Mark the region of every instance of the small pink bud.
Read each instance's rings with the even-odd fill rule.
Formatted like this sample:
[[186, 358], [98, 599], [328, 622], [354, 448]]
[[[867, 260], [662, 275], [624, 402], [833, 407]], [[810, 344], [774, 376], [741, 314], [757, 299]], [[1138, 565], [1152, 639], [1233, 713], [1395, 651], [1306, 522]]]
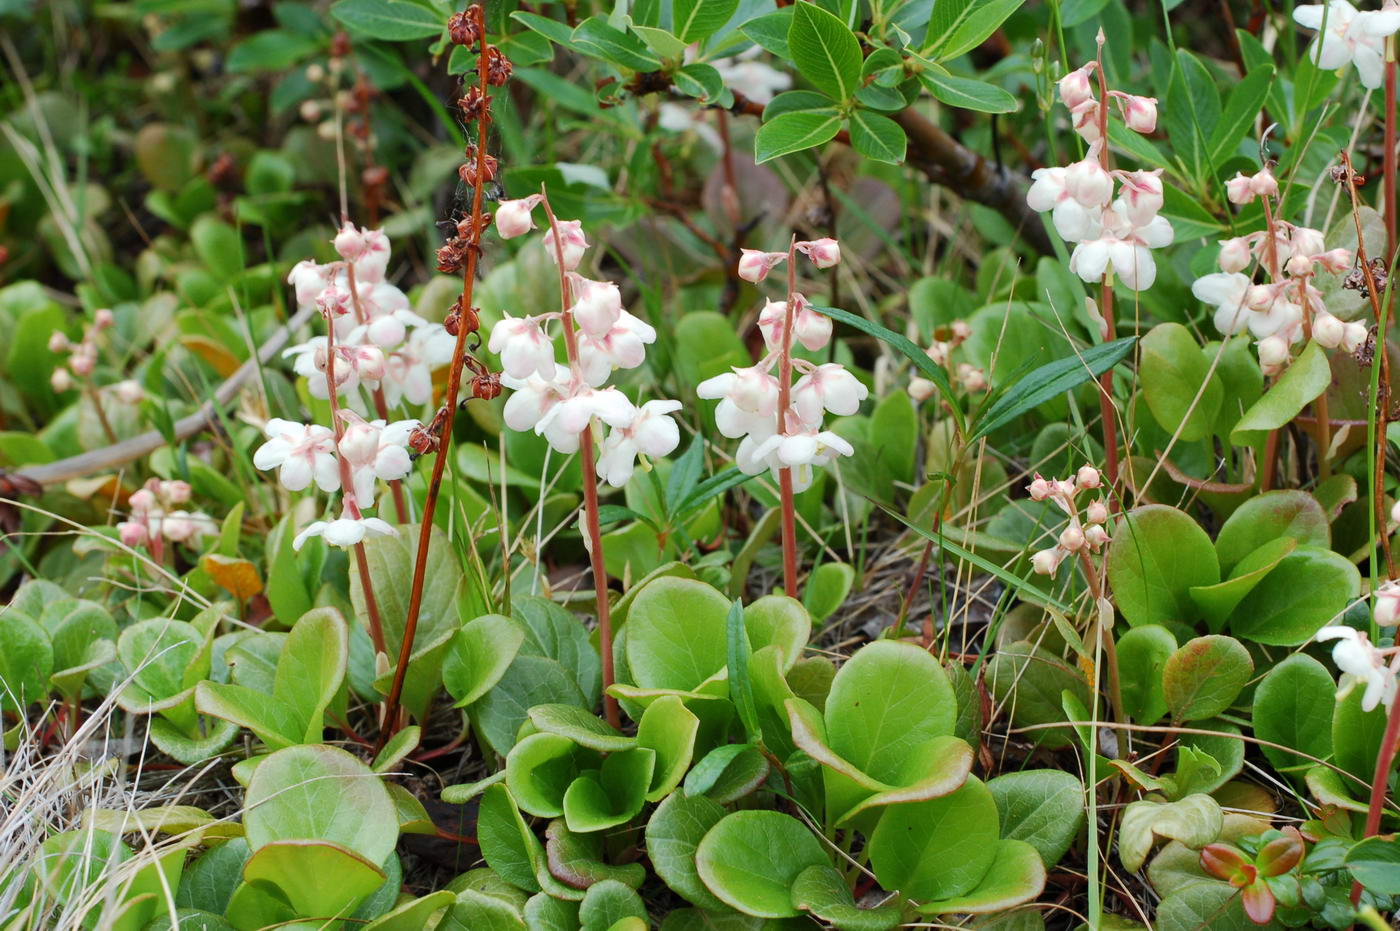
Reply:
[[1035, 573], [1043, 575], [1053, 575], [1064, 556], [1064, 551], [1057, 548], [1049, 548], [1035, 553], [1032, 558], [1032, 568]]
[[72, 378], [67, 368], [59, 367], [52, 372], [50, 379], [50, 384], [53, 391], [57, 393], [62, 393], [71, 389], [72, 385]]
[[189, 502], [191, 495], [192, 489], [189, 483], [179, 480], [172, 480], [168, 481], [161, 481], [158, 495], [171, 504], [179, 504]]
[[951, 325], [951, 332], [953, 341], [957, 344], [964, 342], [971, 337], [972, 331], [970, 324], [963, 320], [955, 320]]
[[1272, 368], [1280, 366], [1289, 358], [1289, 348], [1287, 343], [1282, 337], [1274, 335], [1260, 340], [1257, 345], [1259, 358], [1261, 365]]
[[1085, 532], [1085, 540], [1090, 549], [1096, 551], [1109, 541], [1109, 536], [1105, 528], [1100, 524], [1096, 524], [1089, 527]]
[[1337, 348], [1341, 343], [1345, 334], [1345, 325], [1340, 319], [1329, 313], [1320, 313], [1315, 316], [1312, 326], [1312, 333], [1315, 340], [1325, 348]]
[[1248, 237], [1241, 236], [1222, 241], [1218, 260], [1221, 270], [1228, 273], [1236, 273], [1241, 272], [1249, 266], [1252, 260], [1252, 254]]
[[933, 381], [920, 377], [913, 377], [907, 389], [909, 395], [915, 402], [922, 403], [935, 395], [937, 389]]
[[1085, 534], [1079, 527], [1071, 525], [1061, 532], [1059, 539], [1060, 546], [1071, 552], [1076, 552], [1084, 546], [1085, 542]]
[[1250, 178], [1250, 187], [1252, 192], [1258, 196], [1273, 197], [1278, 195], [1279, 191], [1277, 181], [1269, 169], [1265, 168]]
[[52, 353], [61, 353], [67, 351], [70, 347], [70, 343], [66, 335], [61, 331], [55, 330], [50, 337], [47, 346], [48, 350]]
[[122, 543], [129, 547], [139, 546], [147, 540], [147, 529], [144, 523], [126, 521], [118, 524], [117, 529]]
[[1109, 514], [1107, 506], [1103, 501], [1099, 500], [1089, 504], [1086, 510], [1086, 520], [1091, 524], [1102, 524], [1107, 521]]
[[1376, 592], [1374, 618], [1378, 625], [1386, 627], [1393, 627], [1400, 623], [1400, 583], [1390, 581], [1383, 584]]
[[795, 249], [805, 255], [820, 269], [825, 269], [840, 263], [840, 249], [837, 240], [830, 238], [823, 238], [813, 241], [799, 242], [795, 243]]
[[759, 250], [741, 249], [741, 256], [737, 268], [737, 274], [741, 279], [754, 283], [764, 280], [770, 272], [777, 264], [786, 260], [788, 254], [780, 252], [766, 252]]
[[1052, 482], [1036, 474], [1035, 479], [1029, 484], [1028, 489], [1031, 499], [1037, 501], [1042, 501], [1048, 498], [1054, 492], [1054, 487]]
[[1255, 198], [1256, 194], [1252, 187], [1250, 178], [1237, 172], [1236, 176], [1226, 182], [1227, 196], [1230, 202], [1239, 205], [1244, 205], [1249, 203]]
[[1094, 102], [1093, 89], [1090, 78], [1095, 66], [1094, 61], [1064, 76], [1058, 83], [1058, 91], [1061, 99], [1065, 106], [1072, 111]]
[[321, 112], [320, 104], [314, 100], [306, 100], [299, 107], [299, 115], [302, 120], [308, 123], [314, 123], [320, 118]]
[[128, 404], [139, 404], [145, 397], [144, 389], [138, 382], [129, 379], [118, 383], [114, 386], [114, 390], [119, 400]]
[[157, 503], [155, 493], [148, 488], [143, 487], [134, 492], [129, 496], [128, 505], [132, 513], [138, 515], [148, 513]]
[[1370, 335], [1369, 328], [1364, 324], [1357, 321], [1352, 321], [1345, 324], [1343, 337], [1340, 347], [1344, 352], [1354, 353], [1367, 341]]
[[95, 326], [99, 329], [104, 329], [112, 326], [115, 322], [114, 313], [109, 309], [103, 308], [96, 311], [94, 317]]
[[1134, 95], [1124, 95], [1119, 98], [1120, 108], [1125, 124], [1131, 129], [1141, 134], [1150, 134], [1155, 131], [1157, 122], [1157, 102], [1156, 98], [1138, 96]]
[[510, 239], [524, 234], [535, 228], [532, 211], [543, 199], [538, 193], [524, 198], [499, 202], [494, 213], [494, 222], [498, 233], [502, 239]]
[[1352, 264], [1353, 259], [1352, 254], [1349, 250], [1342, 248], [1336, 248], [1323, 253], [1315, 258], [1327, 272], [1339, 273], [1349, 268]]
[[95, 367], [95, 361], [92, 356], [84, 352], [77, 352], [70, 357], [69, 364], [73, 374], [83, 377], [90, 375]]
[[1075, 477], [1075, 481], [1078, 488], [1083, 489], [1092, 489], [1100, 487], [1102, 481], [1100, 472], [1092, 466], [1086, 464], [1078, 470]]
[[347, 261], [356, 261], [365, 251], [365, 242], [363, 233], [347, 221], [343, 226], [333, 240], [334, 247], [341, 258]]
[[1285, 266], [1285, 271], [1290, 275], [1294, 277], [1300, 277], [1308, 275], [1312, 270], [1312, 262], [1308, 256], [1301, 254], [1296, 254], [1289, 259]]

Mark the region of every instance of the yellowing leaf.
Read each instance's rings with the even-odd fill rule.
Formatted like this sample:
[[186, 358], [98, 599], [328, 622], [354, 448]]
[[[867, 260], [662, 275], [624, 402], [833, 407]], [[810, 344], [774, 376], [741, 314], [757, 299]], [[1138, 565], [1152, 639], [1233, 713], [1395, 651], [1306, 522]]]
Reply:
[[203, 557], [201, 561], [201, 568], [221, 587], [240, 601], [245, 601], [262, 592], [263, 584], [254, 564], [246, 559], [211, 554]]

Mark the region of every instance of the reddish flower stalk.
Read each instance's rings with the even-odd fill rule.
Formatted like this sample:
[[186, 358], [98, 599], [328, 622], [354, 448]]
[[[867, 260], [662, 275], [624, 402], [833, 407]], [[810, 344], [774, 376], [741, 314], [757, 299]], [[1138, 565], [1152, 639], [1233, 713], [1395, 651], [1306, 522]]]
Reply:
[[[1099, 396], [1104, 444], [1106, 456], [1105, 471], [1109, 486], [1115, 491], [1108, 498], [1110, 508], [1116, 510], [1118, 505], [1117, 487], [1119, 472], [1119, 458], [1115, 411], [1113, 403], [1113, 377], [1111, 368], [1099, 377]], [[1101, 142], [1098, 155], [1101, 166], [1106, 173], [1112, 169], [1108, 142], [1109, 98], [1102, 56], [1104, 38], [1101, 30], [1098, 36], [1096, 73], [1099, 87], [1099, 108], [1098, 119]], [[1117, 338], [1111, 272], [1106, 273], [1101, 285], [1099, 310], [1106, 332], [1106, 342]]]
[[[796, 304], [795, 235], [791, 238], [787, 260], [788, 284], [780, 353], [777, 427], [779, 435], [786, 435], [788, 409], [791, 403], [792, 355], [792, 342]], [[798, 571], [793, 482], [790, 468], [782, 467], [779, 472], [784, 578], [784, 592], [788, 597], [797, 598], [798, 593], [797, 578]]]
[[399, 728], [399, 705], [420, 615], [431, 532], [451, 441], [452, 416], [457, 407], [463, 370], [468, 364], [467, 334], [477, 330], [472, 301], [481, 237], [488, 222], [483, 216], [482, 207], [485, 185], [495, 177], [494, 167], [488, 170], [487, 139], [491, 122], [488, 92], [492, 64], [505, 59], [487, 42], [483, 10], [475, 3], [464, 12], [453, 17], [454, 42], [467, 46], [479, 43], [476, 119], [477, 129], [473, 171], [462, 175], [473, 187], [470, 217], [458, 225], [461, 241], [448, 245], [457, 257], [465, 253], [462, 294], [459, 299], [454, 352], [449, 371], [443, 407], [429, 429], [440, 429], [440, 436], [425, 436], [423, 442], [435, 446], [435, 456], [422, 514], [409, 601], [402, 642], [386, 706], [385, 722], [380, 737], [381, 747]]
[[[597, 494], [598, 483], [593, 432], [592, 418], [580, 434], [579, 455], [583, 477], [584, 511], [591, 570], [593, 576], [602, 665], [604, 711], [606, 720], [615, 728], [621, 725], [618, 702], [608, 691], [615, 681], [611, 619], [606, 569], [604, 564]], [[563, 242], [554, 213], [543, 185], [541, 191], [541, 204], [547, 216], [552, 235], [559, 278], [562, 326], [570, 368], [575, 378], [579, 377], [577, 336], [571, 310], [573, 302], [563, 250]]]
[[[335, 452], [340, 473], [342, 494], [346, 509], [354, 520], [362, 519], [362, 513], [354, 492], [354, 485], [349, 464], [339, 447], [344, 431], [339, 412], [335, 375], [335, 321], [328, 317], [326, 376], [330, 414], [335, 442]], [[385, 652], [382, 625], [363, 542], [353, 545], [358, 571], [365, 601], [371, 639], [377, 654]]]
[[[359, 296], [353, 262], [347, 262], [346, 266], [348, 287], [357, 322], [362, 325], [367, 322]], [[395, 479], [388, 482], [394, 499], [397, 520], [401, 524], [408, 522], [408, 512], [405, 495], [402, 485], [402, 480]], [[390, 419], [387, 402], [381, 383], [376, 383], [372, 390], [372, 395], [377, 415], [387, 423]], [[342, 226], [348, 222], [348, 217], [342, 217]]]
[[1396, 198], [1397, 140], [1396, 121], [1397, 99], [1397, 63], [1393, 57], [1396, 52], [1394, 37], [1387, 39], [1387, 60], [1385, 66], [1385, 109], [1383, 166], [1384, 176], [1383, 192], [1384, 206], [1383, 211], [1387, 234], [1387, 255], [1394, 256], [1397, 245], [1397, 205]]

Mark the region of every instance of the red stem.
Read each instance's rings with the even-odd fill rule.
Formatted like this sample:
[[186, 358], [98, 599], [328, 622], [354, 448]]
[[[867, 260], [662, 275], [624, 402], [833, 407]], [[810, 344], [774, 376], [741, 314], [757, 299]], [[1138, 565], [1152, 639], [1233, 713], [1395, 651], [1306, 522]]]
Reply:
[[[783, 330], [781, 336], [777, 425], [779, 435], [787, 435], [787, 415], [790, 404], [792, 365], [791, 344], [795, 313], [795, 234], [790, 241], [787, 261], [788, 283]], [[797, 546], [796, 541], [794, 495], [790, 467], [779, 468], [779, 478], [781, 505], [784, 578], [784, 591], [788, 597], [797, 598]]]
[[[1117, 488], [1120, 466], [1115, 411], [1113, 403], [1113, 378], [1111, 368], [1099, 377], [1099, 396], [1106, 461], [1106, 473], [1110, 487]], [[1098, 47], [1097, 66], [1096, 71], [1100, 94], [1098, 119], [1100, 134], [1099, 162], [1105, 172], [1112, 170], [1108, 143], [1108, 118], [1109, 98], [1102, 58], [1102, 42]], [[1112, 286], [1109, 272], [1102, 281], [1100, 296], [1100, 313], [1105, 323], [1106, 340], [1110, 342], [1116, 338], [1116, 327]], [[1111, 509], [1116, 510], [1118, 505], [1118, 494], [1107, 495]]]
[[[1395, 255], [1397, 226], [1396, 177], [1397, 157], [1396, 146], [1397, 74], [1397, 63], [1392, 59], [1385, 64], [1385, 108], [1383, 168], [1384, 172], [1383, 194], [1384, 200], [1384, 213], [1387, 235], [1387, 255]], [[1388, 51], [1394, 54], [1394, 38], [1387, 40]]]
[[[1389, 772], [1395, 756], [1398, 742], [1400, 742], [1400, 717], [1393, 704], [1388, 711], [1387, 723], [1377, 760], [1372, 783], [1364, 837], [1371, 837], [1378, 833], [1387, 792]], [[1354, 906], [1359, 902], [1362, 889], [1360, 883], [1354, 883], [1351, 892], [1351, 900]]]
[[[621, 724], [618, 702], [608, 691], [615, 680], [610, 609], [606, 569], [604, 563], [598, 507], [596, 466], [593, 438], [593, 422], [592, 418], [579, 435], [579, 456], [583, 474], [584, 512], [591, 568], [594, 584], [603, 678], [603, 702], [606, 721], [615, 728]], [[546, 193], [541, 187], [541, 204], [547, 215], [554, 242], [555, 258], [560, 282], [561, 320], [572, 377], [579, 378], [577, 337], [571, 312], [571, 296], [558, 222]]]

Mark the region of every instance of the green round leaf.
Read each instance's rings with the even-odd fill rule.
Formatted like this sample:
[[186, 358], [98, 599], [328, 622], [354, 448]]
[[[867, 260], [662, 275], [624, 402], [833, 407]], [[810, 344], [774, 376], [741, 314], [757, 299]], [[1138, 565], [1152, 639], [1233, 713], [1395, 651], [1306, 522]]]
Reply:
[[725, 809], [705, 796], [689, 796], [676, 791], [664, 800], [653, 813], [646, 827], [645, 840], [647, 854], [657, 875], [674, 891], [695, 905], [711, 910], [723, 910], [725, 904], [711, 892], [701, 879], [696, 864], [696, 852], [702, 839], [725, 815]]
[[1152, 726], [1166, 714], [1168, 707], [1163, 691], [1162, 674], [1165, 663], [1177, 648], [1177, 641], [1170, 631], [1161, 625], [1149, 624], [1127, 630], [1117, 641], [1119, 670], [1122, 698], [1125, 710], [1135, 723]]
[[1078, 778], [1068, 773], [1051, 770], [1025, 770], [1006, 774], [988, 781], [987, 787], [996, 803], [1003, 838], [1024, 841], [1037, 851], [1046, 868], [1053, 867], [1065, 853], [1084, 824], [1084, 787]]
[[[1304, 654], [1296, 654], [1288, 657], [1272, 669], [1259, 684], [1254, 694], [1253, 721], [1256, 737], [1294, 749], [1318, 759], [1327, 759], [1332, 751], [1331, 723], [1335, 704], [1335, 685], [1331, 675], [1322, 663]], [[1261, 750], [1278, 771], [1299, 777], [1316, 764], [1284, 749], [1264, 745]]]
[[1108, 575], [1120, 614], [1133, 626], [1173, 621], [1190, 622], [1200, 613], [1189, 593], [1191, 586], [1212, 585], [1221, 579], [1215, 550], [1204, 530], [1185, 512], [1162, 505], [1148, 505], [1129, 512], [1114, 530], [1108, 554]]
[[[1238, 605], [1231, 618], [1230, 630], [1239, 636], [1270, 645], [1295, 646], [1308, 642], [1320, 628], [1337, 620], [1360, 591], [1361, 579], [1357, 567], [1347, 558], [1330, 550], [1316, 547], [1300, 547], [1281, 561]], [[1306, 592], [1308, 597], [1298, 598], [1299, 592]]]
[[1210, 635], [1193, 639], [1174, 652], [1166, 661], [1163, 671], [1164, 696], [1174, 721], [1191, 721], [1214, 717], [1229, 708], [1253, 674], [1253, 661], [1244, 646], [1233, 638], [1220, 635]]
[[1313, 496], [1299, 490], [1274, 490], [1251, 498], [1234, 511], [1221, 527], [1215, 545], [1222, 570], [1227, 571], [1263, 545], [1281, 537], [1293, 538], [1302, 546], [1330, 547], [1331, 539], [1329, 522], [1325, 511]]
[[999, 818], [996, 802], [986, 784], [971, 776], [961, 789], [949, 795], [927, 801], [887, 807], [869, 839], [870, 863], [883, 889], [896, 890], [913, 899], [950, 899], [973, 891], [993, 865], [999, 836]]
[[728, 905], [746, 914], [763, 918], [783, 918], [800, 914], [791, 901], [791, 889], [797, 877], [809, 866], [829, 865], [829, 858], [822, 844], [805, 825], [788, 815], [774, 811], [749, 810], [729, 814], [708, 831], [700, 843], [696, 855], [697, 872], [709, 890]]
[[726, 620], [731, 603], [721, 593], [703, 582], [675, 577], [663, 577], [653, 580], [636, 598], [629, 613], [625, 648], [627, 663], [636, 685], [646, 688], [662, 688], [690, 691], [727, 667]]
[[1160, 426], [1170, 434], [1177, 434], [1182, 442], [1194, 442], [1210, 435], [1222, 401], [1223, 391], [1220, 382], [1211, 373], [1211, 361], [1187, 328], [1179, 323], [1163, 323], [1150, 330], [1141, 340], [1140, 382], [1147, 405]]

